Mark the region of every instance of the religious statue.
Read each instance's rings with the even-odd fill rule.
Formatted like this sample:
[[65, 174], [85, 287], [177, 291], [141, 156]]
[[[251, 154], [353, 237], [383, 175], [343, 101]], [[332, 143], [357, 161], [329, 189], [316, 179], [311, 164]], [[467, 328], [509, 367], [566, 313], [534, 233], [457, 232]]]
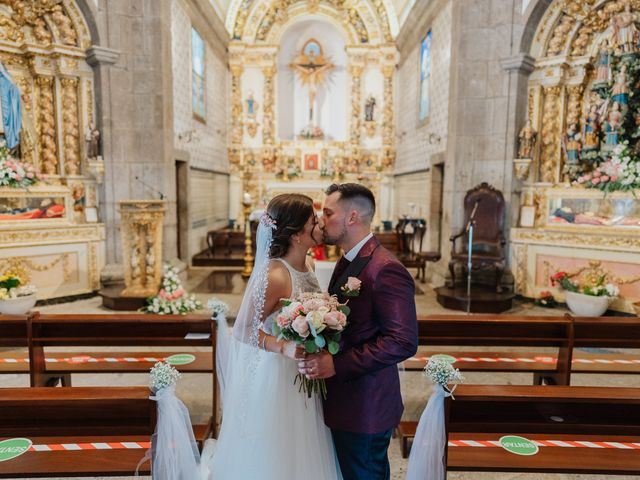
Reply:
[[21, 106], [21, 99], [19, 89], [13, 81], [5, 66], [0, 62], [0, 125], [0, 134], [3, 134], [8, 148], [13, 150], [19, 143], [22, 119]]
[[612, 95], [611, 97], [612, 101], [617, 102], [621, 108], [621, 109], [625, 110], [628, 104], [629, 88], [627, 73], [627, 66], [623, 63], [619, 71], [616, 76], [614, 84], [612, 88]]
[[246, 100], [245, 100], [247, 116], [251, 118], [255, 118], [258, 109], [259, 103], [255, 100], [253, 96], [253, 92], [250, 91], [248, 96]]
[[519, 139], [518, 158], [532, 158], [533, 154], [534, 147], [537, 135], [537, 132], [532, 128], [531, 124], [531, 120], [528, 119], [525, 125], [522, 129], [519, 134]]
[[610, 40], [606, 39], [605, 40], [603, 47], [598, 53], [597, 60], [597, 67], [595, 84], [607, 84], [611, 83], [612, 77], [611, 67], [612, 57], [612, 50]]
[[93, 159], [97, 159], [99, 155], [99, 145], [100, 133], [93, 122], [90, 122], [85, 134], [85, 138], [87, 155], [87, 159], [91, 160]]
[[308, 86], [309, 92], [309, 124], [313, 124], [314, 105], [318, 86], [323, 82], [326, 72], [336, 67], [324, 57], [320, 44], [311, 38], [304, 46], [300, 54], [296, 59], [294, 63], [289, 64], [289, 68], [299, 73], [302, 84]]
[[367, 99], [365, 105], [365, 121], [370, 122], [374, 121], [374, 112], [376, 104], [376, 100], [374, 96], [370, 95]]
[[607, 117], [605, 128], [606, 137], [605, 144], [607, 148], [612, 148], [618, 144], [618, 138], [620, 131], [622, 120], [623, 115], [620, 111], [620, 106], [618, 102], [614, 102], [612, 108]]
[[562, 143], [567, 165], [575, 165], [579, 163], [581, 146], [580, 139], [580, 135], [577, 124], [574, 123], [570, 124], [564, 137]]
[[585, 155], [591, 152], [598, 151], [600, 147], [600, 137], [599, 139], [600, 125], [598, 107], [596, 104], [591, 104], [587, 113], [583, 120], [583, 140], [584, 142], [583, 151]]
[[611, 17], [611, 32], [610, 37], [613, 41], [614, 46], [618, 48], [621, 53], [632, 53], [637, 50], [638, 30], [635, 24], [636, 16], [631, 10], [630, 4], [627, 1], [623, 11]]

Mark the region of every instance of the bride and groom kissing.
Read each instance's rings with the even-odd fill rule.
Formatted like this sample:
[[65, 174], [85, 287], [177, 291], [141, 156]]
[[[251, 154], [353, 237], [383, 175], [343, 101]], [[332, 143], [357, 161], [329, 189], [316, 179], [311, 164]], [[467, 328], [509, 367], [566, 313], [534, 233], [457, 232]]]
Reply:
[[[322, 215], [315, 216], [312, 199], [300, 194], [282, 194], [271, 200], [258, 228], [254, 269], [237, 316], [225, 361], [220, 366], [224, 376], [222, 425], [209, 469], [212, 479], [321, 480], [382, 480], [391, 478], [387, 452], [393, 430], [399, 423], [403, 409], [397, 365], [417, 351], [417, 328], [413, 278], [400, 262], [378, 242], [370, 230], [375, 211], [375, 199], [371, 191], [360, 184], [332, 184], [327, 190]], [[309, 355], [300, 344], [271, 335], [273, 323], [281, 307], [281, 299], [293, 297], [303, 292], [319, 292], [320, 288], [307, 255], [309, 248], [320, 243], [335, 244], [345, 252], [332, 274], [328, 292], [350, 307], [347, 328], [342, 332], [339, 352], [333, 356], [325, 350]], [[310, 380], [326, 380], [326, 400], [316, 396], [307, 398], [293, 381], [298, 372]], [[351, 276], [361, 281], [359, 295], [346, 298], [343, 288]]]

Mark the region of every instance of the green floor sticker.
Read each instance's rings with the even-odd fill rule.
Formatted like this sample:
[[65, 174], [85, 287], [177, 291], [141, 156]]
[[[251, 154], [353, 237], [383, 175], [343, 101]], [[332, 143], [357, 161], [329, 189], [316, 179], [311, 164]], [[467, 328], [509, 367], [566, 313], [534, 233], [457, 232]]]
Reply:
[[450, 355], [444, 354], [435, 354], [430, 357], [431, 359], [438, 360], [442, 360], [448, 362], [452, 364], [456, 362], [457, 360], [456, 358]]
[[504, 436], [499, 439], [500, 444], [503, 448], [513, 454], [520, 455], [528, 456], [537, 454], [540, 448], [530, 440], [523, 437], [517, 436]]
[[11, 439], [0, 441], [0, 462], [10, 460], [19, 456], [25, 453], [29, 449], [32, 444], [31, 440], [24, 438], [15, 438]]
[[166, 363], [173, 365], [186, 365], [195, 362], [195, 356], [191, 354], [177, 354], [166, 358]]

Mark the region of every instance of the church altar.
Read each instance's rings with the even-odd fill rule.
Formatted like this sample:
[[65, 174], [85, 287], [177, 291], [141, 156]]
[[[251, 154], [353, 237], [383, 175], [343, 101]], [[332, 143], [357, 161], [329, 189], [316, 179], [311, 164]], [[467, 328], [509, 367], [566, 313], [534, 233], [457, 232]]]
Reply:
[[527, 121], [519, 136], [518, 158], [514, 159], [514, 175], [521, 181], [519, 222], [517, 227], [510, 229], [511, 265], [515, 279], [515, 292], [527, 297], [539, 297], [542, 291], [551, 291], [557, 299], [564, 300], [564, 292], [551, 286], [550, 276], [562, 270], [575, 279], [595, 279], [602, 276], [620, 288], [620, 296], [609, 305], [614, 310], [634, 312], [633, 303], [640, 301], [640, 103], [638, 97], [640, 54], [637, 4], [624, 0], [590, 3], [571, 1], [552, 3], [539, 25], [531, 50], [534, 60], [528, 86]]

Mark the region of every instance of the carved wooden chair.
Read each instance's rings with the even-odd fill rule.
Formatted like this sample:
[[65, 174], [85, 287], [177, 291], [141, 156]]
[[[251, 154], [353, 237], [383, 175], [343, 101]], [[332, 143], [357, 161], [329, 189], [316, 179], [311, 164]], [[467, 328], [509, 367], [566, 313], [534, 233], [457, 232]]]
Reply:
[[[460, 264], [465, 276], [467, 272], [468, 252], [468, 231], [467, 226], [474, 208], [477, 202], [473, 235], [471, 271], [494, 267], [496, 271], [495, 288], [498, 293], [502, 291], [501, 282], [505, 266], [505, 259], [504, 248], [506, 241], [504, 237], [505, 203], [502, 193], [484, 182], [466, 193], [464, 201], [464, 229], [449, 239], [452, 243], [451, 258], [449, 265], [452, 287], [456, 286], [456, 265]], [[456, 242], [460, 237], [463, 244], [456, 248]]]

